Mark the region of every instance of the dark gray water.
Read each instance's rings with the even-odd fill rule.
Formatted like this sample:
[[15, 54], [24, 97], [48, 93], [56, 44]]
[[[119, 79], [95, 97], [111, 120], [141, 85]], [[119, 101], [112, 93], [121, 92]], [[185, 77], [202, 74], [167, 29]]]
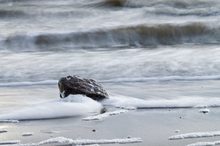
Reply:
[[204, 0], [193, 1], [189, 0], [182, 1], [178, 0], [156, 0], [152, 1], [139, 0], [135, 1], [129, 0], [95, 0], [91, 1], [85, 0], [42, 0], [38, 1], [32, 0], [1, 0], [0, 3], [0, 71], [0, 86], [21, 85], [33, 82], [38, 82], [32, 84], [50, 84], [54, 83], [62, 76], [77, 74], [78, 75], [97, 79], [103, 82], [130, 82], [158, 80], [193, 80], [220, 79], [220, 50], [219, 46], [220, 40], [220, 2], [217, 0], [208, 1]]

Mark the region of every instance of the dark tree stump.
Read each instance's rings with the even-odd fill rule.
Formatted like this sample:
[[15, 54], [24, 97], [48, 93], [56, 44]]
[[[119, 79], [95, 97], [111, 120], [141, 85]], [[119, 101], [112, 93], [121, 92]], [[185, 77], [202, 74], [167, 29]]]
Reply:
[[64, 98], [70, 95], [70, 94], [74, 95], [79, 94], [84, 95], [98, 101], [103, 99], [108, 98], [108, 94], [107, 93], [100, 84], [95, 81], [96, 80], [91, 79], [87, 79], [81, 78], [77, 76], [66, 76], [68, 77], [64, 77], [59, 80], [58, 85], [60, 92], [60, 97], [63, 98]]

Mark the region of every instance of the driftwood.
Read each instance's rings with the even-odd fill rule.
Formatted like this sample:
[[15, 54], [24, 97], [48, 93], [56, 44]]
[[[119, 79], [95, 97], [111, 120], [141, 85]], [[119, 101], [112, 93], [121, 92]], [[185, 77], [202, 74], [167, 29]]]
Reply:
[[74, 95], [79, 94], [84, 95], [98, 101], [102, 100], [109, 97], [107, 93], [100, 84], [95, 81], [96, 80], [91, 79], [87, 79], [81, 78], [77, 76], [66, 76], [68, 77], [64, 77], [59, 80], [58, 85], [60, 92], [60, 97], [63, 98], [64, 98], [70, 95], [70, 94]]

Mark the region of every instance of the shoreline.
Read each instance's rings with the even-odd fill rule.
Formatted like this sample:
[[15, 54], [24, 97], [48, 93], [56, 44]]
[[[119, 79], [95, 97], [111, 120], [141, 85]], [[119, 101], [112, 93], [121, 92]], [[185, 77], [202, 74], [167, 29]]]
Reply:
[[[134, 145], [140, 146], [146, 145], [159, 146], [181, 146], [199, 142], [202, 141], [217, 141], [219, 137], [200, 138], [177, 140], [169, 140], [169, 137], [175, 135], [196, 132], [202, 132], [219, 131], [220, 127], [218, 123], [219, 120], [220, 108], [210, 108], [208, 114], [204, 114], [200, 112], [200, 108], [180, 108], [176, 109], [167, 108], [163, 109], [145, 109], [131, 110], [105, 118], [101, 120], [86, 121], [82, 119], [88, 116], [82, 116], [69, 118], [46, 120], [24, 121], [17, 123], [1, 123], [0, 128], [8, 131], [0, 134], [0, 138], [2, 141], [13, 140], [19, 140], [23, 143], [35, 143], [52, 138], [59, 137], [64, 137], [74, 139], [91, 139], [95, 140], [104, 139], [112, 139], [132, 137], [137, 137], [142, 138], [143, 142]], [[155, 100], [163, 98], [176, 98], [183, 95], [188, 97], [199, 96], [204, 96], [208, 98], [218, 97], [220, 91], [217, 88], [220, 83], [219, 81], [200, 82], [165, 82], [161, 84], [153, 83], [132, 83], [110, 84], [104, 84], [104, 87], [111, 93], [115, 93], [121, 95], [129, 95], [135, 98], [144, 99], [153, 99]], [[58, 98], [57, 86], [52, 86], [29, 86], [16, 88], [12, 87], [8, 87], [0, 88], [1, 98], [0, 100], [5, 102], [5, 111], [13, 109], [15, 110], [27, 105], [35, 103], [38, 104], [45, 101]], [[21, 136], [25, 133], [32, 133], [32, 136]], [[108, 144], [111, 146], [118, 146], [122, 144]], [[2, 114], [4, 108], [2, 106]], [[135, 144], [125, 144], [128, 145], [133, 145]], [[18, 104], [14, 104], [15, 101]]]
[[[170, 140], [169, 138], [176, 135], [195, 132], [205, 132], [218, 131], [220, 128], [218, 122], [220, 119], [218, 115], [220, 112], [220, 108], [210, 108], [210, 114], [205, 114], [201, 113], [196, 109], [171, 109], [163, 110], [159, 109], [147, 110], [140, 110], [127, 112], [119, 115], [113, 116], [103, 120], [91, 121], [83, 121], [82, 118], [73, 118], [61, 119], [49, 120], [27, 121], [23, 121], [19, 123], [5, 123], [1, 125], [9, 132], [0, 134], [1, 140], [21, 140], [21, 143], [33, 143], [57, 137], [64, 137], [74, 139], [92, 139], [96, 140], [103, 139], [113, 139], [133, 137], [140, 137], [143, 141], [134, 145], [162, 145], [166, 146], [173, 145], [177, 146], [186, 145], [203, 141], [218, 141], [219, 135], [215, 137], [192, 138], [176, 140]], [[33, 133], [33, 135], [27, 137], [21, 136], [25, 132]], [[109, 144], [114, 146], [118, 146], [121, 144]], [[128, 145], [133, 145], [131, 144], [125, 144]]]

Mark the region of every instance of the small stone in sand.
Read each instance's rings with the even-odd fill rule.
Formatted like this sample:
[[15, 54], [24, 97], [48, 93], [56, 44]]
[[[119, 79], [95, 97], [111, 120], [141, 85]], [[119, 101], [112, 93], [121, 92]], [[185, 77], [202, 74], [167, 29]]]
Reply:
[[96, 132], [95, 128], [94, 130], [93, 128], [92, 132]]
[[207, 108], [203, 108], [205, 109], [200, 109], [199, 112], [205, 114], [209, 113], [210, 110]]
[[52, 134], [59, 133], [59, 131], [41, 131], [41, 133]]
[[179, 130], [175, 130], [175, 133], [179, 133], [181, 131]]
[[25, 137], [28, 136], [32, 136], [34, 134], [32, 133], [24, 133], [21, 135]]
[[4, 129], [0, 129], [0, 133], [4, 133], [8, 132], [8, 131]]

